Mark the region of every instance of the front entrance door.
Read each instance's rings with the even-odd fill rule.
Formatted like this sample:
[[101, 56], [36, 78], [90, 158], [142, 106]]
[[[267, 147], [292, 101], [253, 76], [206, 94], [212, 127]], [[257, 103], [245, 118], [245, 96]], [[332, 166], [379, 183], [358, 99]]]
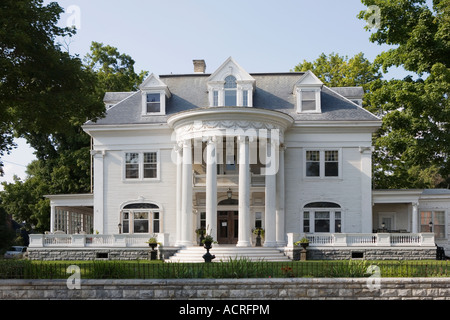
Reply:
[[218, 238], [217, 240], [219, 244], [236, 244], [238, 240], [238, 211], [218, 211], [218, 224], [217, 228], [218, 232]]

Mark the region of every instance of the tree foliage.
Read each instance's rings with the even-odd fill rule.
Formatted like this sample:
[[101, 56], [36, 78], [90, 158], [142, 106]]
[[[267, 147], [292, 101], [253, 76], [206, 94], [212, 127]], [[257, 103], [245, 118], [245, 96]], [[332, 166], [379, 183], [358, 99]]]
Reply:
[[373, 63], [364, 57], [364, 53], [360, 53], [349, 59], [347, 56], [341, 56], [335, 52], [328, 55], [322, 53], [315, 61], [309, 62], [304, 60], [293, 69], [297, 72], [310, 70], [326, 85], [331, 87], [348, 86], [362, 86], [367, 92], [370, 83], [381, 78], [381, 73], [379, 70], [379, 65]]
[[[383, 117], [383, 125], [375, 141], [376, 151], [374, 155], [375, 170], [374, 175], [376, 188], [413, 188], [450, 187], [450, 163], [448, 159], [450, 152], [450, 106], [448, 98], [450, 87], [450, 0], [434, 0], [432, 7], [428, 7], [424, 0], [361, 0], [366, 6], [377, 5], [382, 18], [380, 28], [371, 34], [370, 39], [374, 43], [391, 45], [395, 47], [382, 53], [374, 61], [382, 66], [384, 71], [393, 66], [401, 66], [412, 74], [401, 80], [385, 80], [373, 86], [367, 100], [369, 110]], [[369, 19], [373, 13], [364, 11], [359, 14], [360, 19]]]
[[[28, 178], [24, 181], [16, 178], [14, 183], [3, 183], [4, 191], [1, 195], [4, 209], [16, 219], [35, 225], [38, 231], [48, 230], [50, 206], [46, 194], [65, 194], [90, 192], [90, 137], [82, 129], [82, 124], [89, 119], [95, 119], [104, 115], [105, 107], [102, 101], [105, 91], [128, 91], [135, 90], [147, 72], [136, 74], [134, 70], [134, 61], [130, 56], [120, 53], [116, 48], [93, 42], [90, 53], [85, 57], [85, 62], [62, 51], [55, 41], [57, 36], [72, 36], [75, 31], [71, 29], [55, 27], [62, 10], [55, 2], [43, 7], [40, 0], [26, 0], [12, 1], [8, 0], [0, 5], [1, 9], [14, 12], [22, 7], [26, 9], [23, 16], [17, 18], [24, 26], [33, 25], [43, 34], [41, 38], [27, 38], [27, 32], [13, 32], [8, 35], [8, 42], [0, 40], [3, 52], [0, 56], [0, 65], [9, 64], [8, 68], [4, 68], [0, 84], [0, 114], [4, 113], [8, 116], [0, 119], [0, 130], [4, 127], [9, 130], [0, 131], [5, 145], [0, 144], [5, 153], [10, 149], [13, 135], [24, 137], [35, 150], [36, 160], [27, 167]], [[3, 10], [0, 14], [2, 24], [8, 15]], [[44, 54], [44, 47], [49, 49], [41, 58], [40, 53]], [[29, 46], [22, 46], [22, 42], [26, 42]], [[38, 51], [42, 46], [42, 52]]]

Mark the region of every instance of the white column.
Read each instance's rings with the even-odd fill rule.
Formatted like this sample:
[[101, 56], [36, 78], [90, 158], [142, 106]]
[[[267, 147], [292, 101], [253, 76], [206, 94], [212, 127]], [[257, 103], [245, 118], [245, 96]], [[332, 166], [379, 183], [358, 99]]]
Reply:
[[285, 147], [282, 145], [280, 145], [279, 152], [278, 165], [277, 182], [277, 198], [276, 221], [276, 227], [277, 225], [276, 236], [277, 246], [285, 246], [286, 244], [285, 216], [285, 190], [284, 161], [284, 157]]
[[361, 168], [360, 172], [361, 176], [361, 233], [372, 233], [372, 173], [372, 147], [360, 147], [361, 159]]
[[213, 239], [217, 240], [217, 165], [216, 167], [217, 162], [216, 143], [215, 138], [209, 138], [207, 142], [206, 153], [206, 223], [207, 233], [211, 235]]
[[55, 222], [56, 208], [54, 204], [51, 204], [51, 208], [50, 225], [50, 231], [52, 234], [55, 230]]
[[176, 240], [175, 244], [176, 246], [180, 245], [181, 238], [182, 222], [182, 184], [182, 145], [178, 144], [175, 146], [176, 158], [176, 171], [177, 169], [176, 176]]
[[249, 145], [248, 138], [244, 136], [241, 136], [237, 138], [239, 145], [239, 212], [238, 241], [237, 246], [244, 247], [251, 246], [250, 221], [250, 177], [249, 154]]
[[93, 213], [94, 217], [93, 222], [93, 226], [94, 232], [98, 231], [100, 235], [104, 233], [104, 161], [105, 151], [96, 151], [94, 150], [90, 152], [93, 156], [94, 170], [94, 211]]
[[[276, 232], [277, 228], [276, 223], [276, 194], [277, 196], [276, 187], [276, 170], [269, 170], [265, 172], [265, 238], [264, 247], [272, 247], [276, 246]], [[266, 166], [268, 166], [276, 168], [276, 164], [272, 163], [277, 160], [276, 159], [278, 155], [274, 154], [274, 147], [269, 139], [267, 144], [266, 157]], [[270, 151], [270, 157], [268, 154]]]
[[183, 150], [182, 177], [182, 192], [181, 215], [181, 225], [182, 225], [180, 245], [185, 246], [190, 246], [193, 244], [192, 239], [193, 232], [192, 205], [192, 181], [193, 177], [192, 170], [192, 150], [191, 139], [183, 140]]
[[412, 204], [412, 228], [411, 232], [414, 233], [419, 233], [419, 224], [418, 207], [418, 203], [414, 202]]

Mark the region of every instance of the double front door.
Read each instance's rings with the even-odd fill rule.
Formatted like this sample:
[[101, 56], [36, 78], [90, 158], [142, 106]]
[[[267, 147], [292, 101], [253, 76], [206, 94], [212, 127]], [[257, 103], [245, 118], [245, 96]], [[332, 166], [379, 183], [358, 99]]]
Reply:
[[218, 230], [217, 234], [218, 240], [217, 238], [219, 244], [236, 244], [238, 240], [238, 211], [218, 211], [218, 220], [217, 218], [218, 223], [217, 230]]

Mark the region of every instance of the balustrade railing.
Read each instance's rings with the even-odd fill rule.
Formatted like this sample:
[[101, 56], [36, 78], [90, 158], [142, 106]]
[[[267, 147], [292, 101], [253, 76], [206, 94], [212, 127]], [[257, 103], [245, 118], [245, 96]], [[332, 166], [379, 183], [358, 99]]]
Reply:
[[[151, 236], [147, 234], [136, 234], [132, 235], [124, 234], [115, 234], [111, 235], [97, 234], [31, 234], [29, 238], [30, 240], [29, 248], [48, 247], [107, 247], [147, 247], [148, 243], [147, 242]], [[156, 235], [157, 241], [163, 245], [168, 245], [168, 234], [160, 233]]]
[[288, 233], [288, 246], [295, 246], [293, 244], [305, 236], [309, 241], [309, 246], [314, 247], [329, 246], [342, 247], [357, 246], [361, 247], [372, 246], [386, 246], [390, 247], [401, 246], [435, 246], [434, 233], [413, 233], [409, 234], [401, 233], [372, 233], [368, 234], [358, 233], [344, 233], [322, 234], [312, 234]]

